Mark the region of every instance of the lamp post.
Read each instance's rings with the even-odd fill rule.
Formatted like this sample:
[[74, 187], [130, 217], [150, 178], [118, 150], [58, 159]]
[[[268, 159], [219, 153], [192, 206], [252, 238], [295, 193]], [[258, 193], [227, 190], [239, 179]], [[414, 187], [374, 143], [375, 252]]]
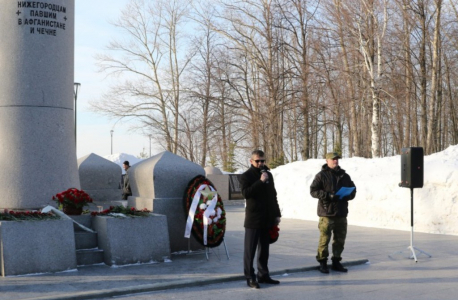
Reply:
[[110, 130], [111, 138], [111, 154], [113, 154], [113, 136], [114, 130]]
[[151, 157], [151, 142], [152, 136], [150, 133], [149, 138], [149, 157]]
[[81, 84], [76, 82], [74, 84], [74, 119], [75, 143], [75, 148], [77, 144], [77, 102], [78, 90]]

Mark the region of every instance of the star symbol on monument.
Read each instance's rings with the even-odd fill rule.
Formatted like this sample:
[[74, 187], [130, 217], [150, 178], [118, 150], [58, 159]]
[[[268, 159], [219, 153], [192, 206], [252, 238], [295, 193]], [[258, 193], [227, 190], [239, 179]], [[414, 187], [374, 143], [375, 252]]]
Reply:
[[22, 13], [18, 10], [16, 14], [17, 14], [18, 16]]
[[67, 21], [67, 17], [65, 15], [64, 20]]
[[209, 200], [212, 199], [215, 193], [216, 192], [211, 191], [209, 188], [209, 186], [206, 186], [201, 192], [201, 194]]

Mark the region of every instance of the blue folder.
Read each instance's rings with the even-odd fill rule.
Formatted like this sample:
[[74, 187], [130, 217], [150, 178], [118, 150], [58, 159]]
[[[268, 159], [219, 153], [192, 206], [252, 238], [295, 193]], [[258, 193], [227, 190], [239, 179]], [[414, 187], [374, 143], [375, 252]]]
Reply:
[[342, 198], [351, 194], [355, 189], [355, 187], [343, 187], [339, 189], [339, 191], [334, 195], [339, 196], [339, 200], [342, 200]]

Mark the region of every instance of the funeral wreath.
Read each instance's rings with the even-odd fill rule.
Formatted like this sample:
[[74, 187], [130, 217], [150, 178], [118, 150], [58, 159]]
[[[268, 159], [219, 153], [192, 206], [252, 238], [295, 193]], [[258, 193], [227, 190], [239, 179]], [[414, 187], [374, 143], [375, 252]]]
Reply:
[[185, 237], [189, 238], [191, 232], [197, 241], [207, 247], [215, 247], [220, 245], [224, 237], [226, 226], [226, 214], [223, 203], [213, 184], [204, 175], [198, 175], [189, 182], [184, 194], [184, 202], [187, 221], [185, 231]]

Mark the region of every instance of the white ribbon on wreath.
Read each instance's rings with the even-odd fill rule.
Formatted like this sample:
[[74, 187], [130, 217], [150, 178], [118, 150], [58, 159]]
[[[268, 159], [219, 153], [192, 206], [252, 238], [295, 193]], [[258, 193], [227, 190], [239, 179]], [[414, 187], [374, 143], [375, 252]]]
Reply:
[[207, 231], [208, 225], [210, 225], [212, 221], [210, 218], [210, 217], [215, 215], [215, 207], [217, 203], [218, 196], [216, 192], [212, 200], [211, 201], [210, 205], [208, 205], [203, 215], [203, 221], [204, 225], [203, 227], [204, 231], [203, 236], [204, 241], [204, 245], [207, 245]]
[[[201, 191], [205, 189], [208, 186], [213, 193], [217, 191], [211, 186], [204, 184], [200, 185], [195, 194], [191, 203], [186, 224], [184, 238], [190, 238], [192, 227], [194, 220], [195, 212], [200, 201]], [[211, 219], [209, 218], [215, 214], [215, 207], [217, 203], [218, 195], [216, 192], [209, 205], [207, 205], [206, 209], [203, 215], [203, 230], [204, 228], [203, 236], [203, 241], [204, 245], [207, 245], [207, 229], [210, 222], [211, 225]]]

